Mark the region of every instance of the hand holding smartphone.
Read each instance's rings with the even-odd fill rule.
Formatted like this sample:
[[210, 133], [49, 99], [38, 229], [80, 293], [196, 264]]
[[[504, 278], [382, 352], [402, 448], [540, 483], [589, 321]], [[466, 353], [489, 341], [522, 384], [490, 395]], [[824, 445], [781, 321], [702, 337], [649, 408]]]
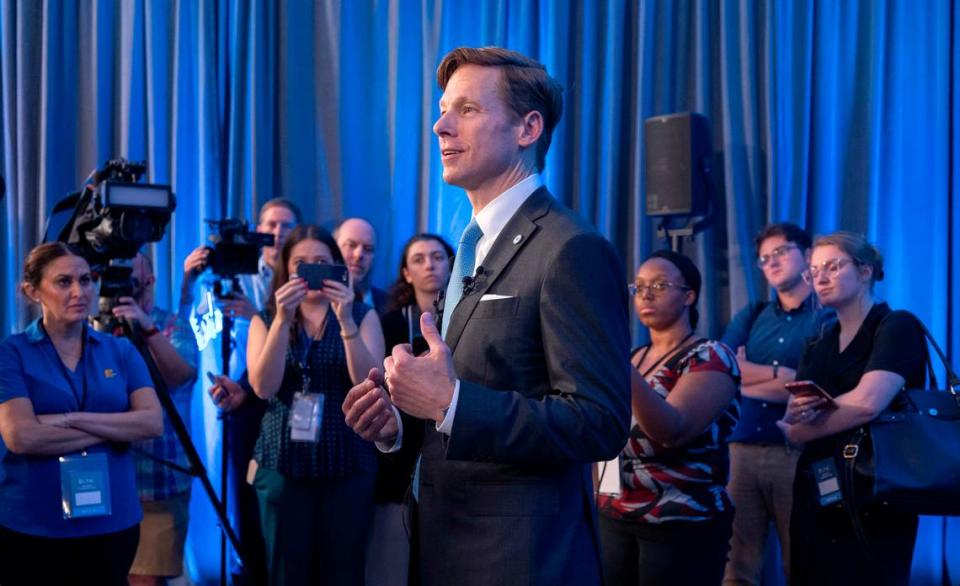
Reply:
[[297, 275], [304, 279], [309, 289], [314, 290], [323, 289], [323, 280], [339, 281], [347, 287], [349, 284], [348, 268], [344, 265], [340, 264], [314, 263], [304, 263], [297, 266]]
[[794, 396], [809, 395], [820, 397], [825, 400], [824, 407], [835, 408], [836, 403], [833, 397], [825, 390], [814, 382], [809, 380], [795, 381], [784, 384], [785, 390]]

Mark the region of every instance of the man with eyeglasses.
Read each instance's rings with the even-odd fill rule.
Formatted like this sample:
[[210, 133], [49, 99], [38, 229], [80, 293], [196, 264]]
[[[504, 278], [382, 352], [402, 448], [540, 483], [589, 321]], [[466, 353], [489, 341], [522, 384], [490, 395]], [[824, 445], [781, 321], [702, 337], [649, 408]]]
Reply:
[[742, 378], [741, 418], [730, 438], [730, 476], [728, 491], [736, 506], [729, 558], [725, 571], [724, 584], [759, 584], [763, 567], [765, 546], [771, 520], [780, 539], [784, 573], [789, 574], [789, 523], [792, 500], [792, 487], [799, 451], [789, 447], [775, 422], [783, 417], [788, 397], [783, 384], [794, 380], [795, 372], [807, 340], [816, 335], [832, 311], [820, 309], [812, 288], [803, 277], [809, 263], [810, 236], [798, 226], [788, 223], [768, 225], [757, 237], [758, 264], [767, 282], [776, 294], [772, 302], [760, 301], [750, 304], [735, 315], [725, 331], [722, 341], [737, 352]]
[[[250, 318], [264, 308], [272, 293], [272, 280], [285, 240], [302, 219], [300, 208], [288, 198], [271, 198], [260, 207], [256, 231], [274, 236], [274, 245], [262, 247], [257, 273], [238, 275], [239, 291], [232, 291], [229, 298], [218, 301], [219, 310], [236, 318], [232, 337], [234, 344], [230, 365], [221, 367], [229, 374], [215, 377], [215, 384], [206, 390], [219, 409], [230, 413], [227, 444], [230, 461], [230, 485], [227, 502], [244, 550], [242, 554], [245, 564], [235, 568], [234, 584], [260, 584], [266, 582], [266, 567], [256, 494], [245, 481], [267, 402], [257, 399], [246, 380], [246, 336]], [[202, 273], [206, 270], [211, 249], [201, 245], [184, 260], [184, 274], [181, 292], [180, 313], [184, 317], [216, 311], [205, 299], [200, 299], [194, 311], [194, 289]], [[211, 284], [208, 280], [201, 288], [209, 291]], [[215, 346], [219, 353], [219, 339]]]

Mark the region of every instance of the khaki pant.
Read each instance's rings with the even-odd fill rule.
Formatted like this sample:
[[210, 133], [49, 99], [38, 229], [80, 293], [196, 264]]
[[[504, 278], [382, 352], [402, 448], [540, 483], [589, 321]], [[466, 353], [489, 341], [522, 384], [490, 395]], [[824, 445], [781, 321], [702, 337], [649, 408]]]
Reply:
[[175, 577], [182, 574], [184, 546], [188, 523], [190, 492], [161, 501], [142, 502], [144, 517], [140, 526], [140, 540], [134, 561], [129, 573], [133, 575]]
[[737, 442], [729, 444], [730, 464], [730, 478], [726, 489], [735, 506], [731, 547], [723, 581], [723, 585], [759, 585], [763, 565], [769, 526], [772, 520], [780, 541], [784, 574], [789, 580], [790, 554], [790, 518], [793, 499], [793, 483], [800, 451], [783, 445], [762, 444], [746, 444]]

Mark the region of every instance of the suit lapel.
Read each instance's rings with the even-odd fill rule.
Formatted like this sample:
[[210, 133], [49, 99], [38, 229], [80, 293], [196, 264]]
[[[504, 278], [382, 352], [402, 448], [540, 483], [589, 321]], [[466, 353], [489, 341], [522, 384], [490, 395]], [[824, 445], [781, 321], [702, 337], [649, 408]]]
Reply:
[[541, 187], [525, 201], [501, 231], [497, 239], [482, 263], [483, 274], [476, 279], [473, 291], [462, 298], [456, 308], [452, 308], [449, 317], [451, 321], [445, 340], [451, 351], [455, 350], [464, 328], [484, 293], [496, 282], [518, 253], [535, 234], [538, 229], [536, 221], [548, 212], [553, 200], [546, 187]]

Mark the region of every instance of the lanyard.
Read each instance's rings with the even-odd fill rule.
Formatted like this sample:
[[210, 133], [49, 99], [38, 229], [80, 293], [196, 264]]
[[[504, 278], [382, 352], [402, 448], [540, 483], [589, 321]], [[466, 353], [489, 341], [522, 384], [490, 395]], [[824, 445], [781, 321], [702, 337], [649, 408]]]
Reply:
[[[689, 339], [695, 334], [692, 331], [670, 350], [664, 354], [651, 366], [642, 374], [644, 380], [661, 365], [665, 359], [669, 357], [685, 343]], [[652, 345], [648, 345], [645, 350], [643, 355], [638, 363], [641, 364], [646, 357]]]
[[[311, 378], [309, 373], [307, 360], [317, 340], [312, 337], [307, 335], [306, 329], [301, 325], [301, 336], [303, 340], [310, 340], [306, 344], [302, 355], [300, 359], [297, 363], [301, 375], [304, 393], [308, 393], [310, 389], [310, 384]], [[324, 319], [321, 323], [319, 330], [321, 340], [325, 334], [328, 314], [333, 309], [328, 309], [328, 313], [324, 315]]]
[[[84, 411], [87, 397], [87, 369], [85, 364], [86, 360], [86, 352], [85, 350], [87, 338], [86, 332], [84, 330], [81, 341], [81, 357], [77, 364], [77, 368], [80, 374], [82, 382], [81, 387], [81, 392], [78, 394], [73, 378], [57, 352], [48, 334], [47, 338], [52, 347], [62, 374], [70, 387], [73, 394], [79, 405], [78, 411]], [[42, 322], [39, 327], [43, 328]], [[46, 334], [45, 327], [43, 332]]]

